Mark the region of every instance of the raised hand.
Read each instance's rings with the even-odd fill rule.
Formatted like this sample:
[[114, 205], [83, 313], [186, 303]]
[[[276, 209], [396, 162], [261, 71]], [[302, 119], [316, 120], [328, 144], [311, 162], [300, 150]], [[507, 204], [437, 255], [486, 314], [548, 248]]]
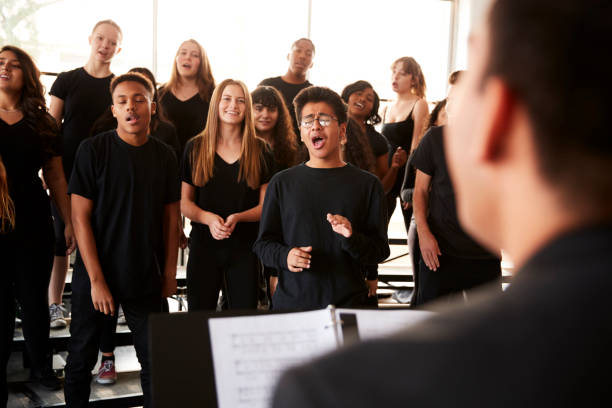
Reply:
[[340, 215], [334, 215], [327, 213], [327, 221], [331, 224], [333, 231], [345, 237], [345, 238], [349, 238], [352, 234], [352, 227], [350, 222], [347, 218]]

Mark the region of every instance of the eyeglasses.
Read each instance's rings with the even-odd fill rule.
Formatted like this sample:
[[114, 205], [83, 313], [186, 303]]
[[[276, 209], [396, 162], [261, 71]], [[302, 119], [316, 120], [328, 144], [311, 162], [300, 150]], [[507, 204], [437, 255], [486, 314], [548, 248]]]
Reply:
[[326, 114], [321, 113], [316, 117], [313, 115], [308, 115], [310, 116], [303, 117], [300, 124], [305, 128], [310, 128], [313, 126], [315, 119], [317, 120], [322, 127], [327, 127], [331, 125], [332, 120], [338, 121], [338, 119]]

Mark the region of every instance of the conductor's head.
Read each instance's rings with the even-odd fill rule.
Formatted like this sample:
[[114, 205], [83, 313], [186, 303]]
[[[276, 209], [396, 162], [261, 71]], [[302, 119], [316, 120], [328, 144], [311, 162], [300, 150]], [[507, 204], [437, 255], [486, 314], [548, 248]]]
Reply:
[[612, 83], [609, 78], [612, 55], [609, 51], [609, 40], [612, 36], [612, 2], [603, 0], [495, 0], [484, 20], [471, 34], [469, 47], [470, 53], [468, 70], [459, 81], [454, 109], [445, 138], [449, 168], [456, 191], [459, 217], [463, 227], [482, 243], [492, 248], [505, 248], [518, 265], [556, 234], [579, 226], [612, 218], [612, 135], [608, 118], [612, 111]]

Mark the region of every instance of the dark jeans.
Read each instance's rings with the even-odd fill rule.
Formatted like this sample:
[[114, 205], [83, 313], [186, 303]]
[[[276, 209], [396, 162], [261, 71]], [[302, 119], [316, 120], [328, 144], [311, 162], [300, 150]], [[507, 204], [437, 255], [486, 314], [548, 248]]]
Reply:
[[19, 302], [22, 312], [22, 327], [25, 340], [25, 348], [30, 362], [32, 375], [37, 376], [51, 369], [52, 360], [49, 339], [49, 328], [48, 289], [53, 259], [53, 248], [54, 240], [51, 219], [36, 229], [30, 229], [26, 235], [23, 230], [0, 235], [0, 261], [2, 265], [0, 275], [0, 286], [3, 291], [0, 302], [0, 322], [2, 330], [2, 342], [0, 354], [0, 373], [0, 406], [5, 406], [8, 397], [6, 371], [13, 340], [15, 316], [15, 299]]
[[187, 292], [189, 311], [204, 310], [215, 311], [220, 291], [222, 289], [229, 309], [252, 309], [257, 308], [258, 260], [250, 247], [222, 246], [209, 247], [192, 240], [190, 244], [189, 257], [186, 270], [187, 274]]
[[419, 278], [418, 303], [419, 305], [442, 297], [454, 295], [487, 283], [498, 282], [499, 289], [501, 292], [501, 264], [499, 259], [469, 259], [454, 257], [442, 254], [439, 258], [440, 267], [436, 271], [432, 271], [427, 267], [421, 258], [419, 265]]
[[[100, 345], [101, 333], [104, 327], [106, 316], [94, 309], [88, 284], [86, 287], [73, 287], [72, 300], [72, 319], [70, 327], [71, 338], [69, 343], [67, 363], [65, 369], [65, 398], [68, 407], [87, 407], [90, 393], [91, 372], [95, 365], [98, 357], [98, 350]], [[135, 299], [123, 299], [121, 302], [128, 326], [133, 335], [135, 349], [141, 368], [140, 375], [145, 407], [151, 407], [151, 378], [148, 345], [148, 314], [162, 311], [162, 304], [161, 293]], [[119, 303], [115, 302], [116, 308]]]

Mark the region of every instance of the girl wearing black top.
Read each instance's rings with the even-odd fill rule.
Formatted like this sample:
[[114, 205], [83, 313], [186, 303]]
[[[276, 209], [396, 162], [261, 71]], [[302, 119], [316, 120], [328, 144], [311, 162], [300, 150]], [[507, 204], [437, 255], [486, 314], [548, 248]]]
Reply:
[[51, 356], [49, 344], [49, 317], [47, 301], [47, 292], [53, 259], [54, 235], [49, 200], [38, 174], [41, 167], [52, 198], [66, 223], [63, 236], [69, 253], [75, 248], [66, 184], [61, 161], [61, 144], [55, 121], [46, 111], [42, 85], [39, 79], [40, 74], [30, 56], [17, 47], [5, 46], [0, 51], [0, 147], [0, 155], [3, 159], [8, 190], [2, 189], [3, 213], [5, 208], [11, 213], [6, 191], [12, 200], [14, 207], [14, 228], [0, 235], [1, 260], [2, 264], [0, 276], [3, 293], [0, 302], [0, 315], [2, 338], [0, 370], [0, 407], [7, 403], [6, 370], [14, 332], [15, 310], [15, 299], [20, 303], [23, 314], [23, 332], [31, 365], [31, 376], [47, 388], [58, 389], [60, 385], [51, 368]]
[[349, 117], [347, 122], [346, 135], [346, 142], [342, 147], [341, 156], [343, 161], [350, 163], [361, 169], [375, 174], [376, 167], [375, 166], [376, 161], [366, 134], [357, 121]]
[[[397, 93], [397, 99], [383, 111], [383, 122], [382, 133], [390, 143], [392, 152], [403, 152], [395, 182], [387, 195], [389, 220], [395, 208], [397, 199], [400, 192], [407, 157], [412, 153], [420, 141], [429, 110], [425, 98], [426, 82], [419, 64], [411, 57], [401, 57], [392, 64], [392, 83], [393, 91]], [[402, 209], [406, 231], [408, 231], [412, 214], [411, 202], [402, 203]], [[391, 155], [389, 162], [393, 161]]]
[[388, 158], [389, 152], [389, 145], [384, 136], [377, 132], [374, 126], [380, 123], [382, 120], [378, 113], [380, 102], [379, 96], [373, 89], [372, 85], [366, 81], [361, 80], [345, 86], [341, 96], [348, 106], [348, 116], [358, 124], [360, 128], [367, 136], [372, 152], [375, 157], [375, 168], [374, 172], [382, 182], [385, 192], [389, 192], [393, 186], [396, 180], [399, 168], [402, 164], [403, 153], [396, 151], [392, 154], [391, 166], [389, 166]]
[[297, 139], [292, 124], [291, 117], [279, 91], [270, 86], [259, 86], [251, 94], [253, 106], [253, 110], [255, 125], [257, 135], [268, 142], [272, 149], [276, 166], [276, 170], [282, 170], [293, 166], [298, 163], [298, 150]]
[[[89, 38], [91, 49], [89, 59], [83, 67], [59, 74], [50, 91], [50, 113], [61, 128], [63, 139], [63, 166], [66, 179], [70, 179], [76, 151], [82, 140], [89, 136], [91, 127], [95, 121], [111, 104], [111, 97], [109, 91], [110, 82], [114, 76], [110, 68], [113, 57], [121, 51], [122, 32], [120, 28], [113, 20], [104, 20], [96, 23]], [[66, 249], [62, 244], [61, 235], [63, 228], [63, 222], [56, 208], [52, 208], [56, 240], [54, 264], [49, 290], [49, 305], [52, 328], [66, 327], [61, 306], [68, 264]]]
[[160, 100], [167, 118], [176, 126], [181, 155], [187, 141], [204, 130], [207, 120], [207, 116], [212, 93], [215, 87], [215, 81], [211, 71], [210, 63], [203, 47], [196, 40], [190, 39], [181, 44], [176, 54], [174, 61], [170, 79], [160, 90]]
[[[299, 163], [300, 159], [308, 156], [307, 150], [302, 145], [300, 150], [292, 123], [291, 116], [280, 92], [272, 86], [260, 85], [251, 93], [255, 125], [257, 136], [267, 141], [272, 149], [276, 171], [287, 169]], [[269, 300], [273, 296], [278, 280], [278, 272], [272, 268], [264, 266], [264, 277], [267, 283], [266, 289]]]
[[267, 150], [267, 143], [256, 136], [252, 113], [251, 99], [246, 86], [242, 82], [229, 79], [222, 82], [213, 94], [205, 130], [186, 145], [182, 166], [181, 212], [192, 221], [192, 226], [187, 274], [188, 301], [190, 310], [215, 310], [219, 292], [222, 287], [229, 308], [255, 308], [257, 304], [257, 273], [258, 261], [251, 249], [257, 235], [263, 200], [273, 165], [273, 158]]

